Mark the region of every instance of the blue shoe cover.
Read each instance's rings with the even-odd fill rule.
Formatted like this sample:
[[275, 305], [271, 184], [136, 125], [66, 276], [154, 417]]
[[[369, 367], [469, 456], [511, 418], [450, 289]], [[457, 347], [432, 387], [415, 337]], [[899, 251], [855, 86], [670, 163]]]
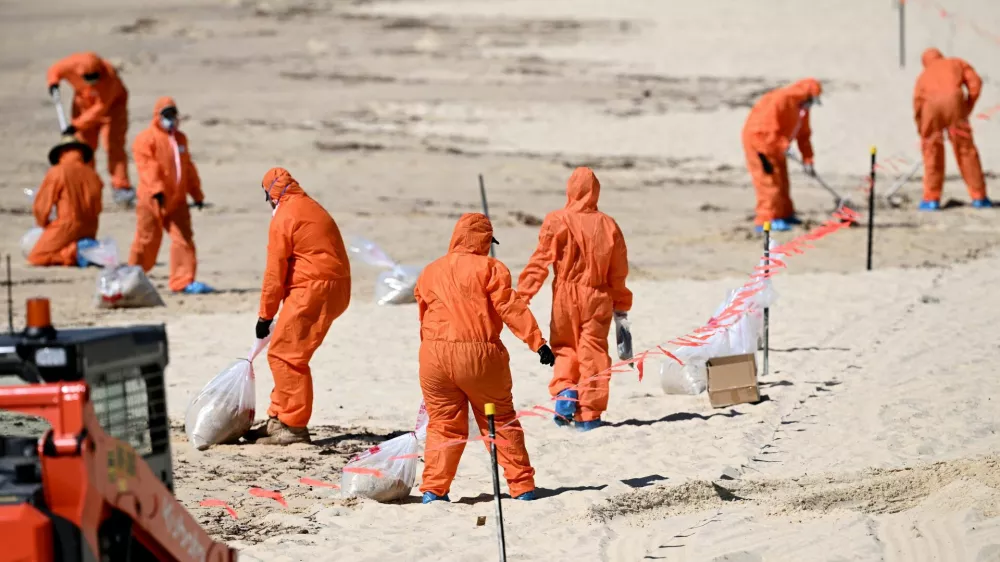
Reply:
[[79, 251], [97, 246], [98, 242], [94, 239], [90, 238], [82, 238], [77, 241], [77, 265], [82, 268], [86, 267], [91, 263], [82, 255], [83, 254]]
[[537, 497], [535, 491], [531, 490], [520, 495], [514, 498], [515, 500], [526, 501], [532, 501], [538, 498]]
[[919, 211], [936, 211], [940, 210], [940, 201], [935, 200], [925, 201], [921, 201], [918, 207]]
[[791, 225], [801, 225], [802, 221], [794, 214], [790, 216], [785, 218], [784, 217], [784, 221]]
[[992, 208], [993, 204], [990, 199], [986, 198], [982, 198], [984, 199], [973, 200], [971, 205], [975, 208], [979, 209], [988, 208]]
[[[789, 231], [792, 229], [792, 225], [784, 219], [775, 219], [771, 221], [771, 231], [777, 231], [781, 232], [785, 231]], [[763, 232], [763, 225], [759, 225], [755, 227], [756, 232]]]
[[556, 397], [565, 397], [572, 400], [556, 400], [555, 405], [555, 411], [558, 415], [554, 417], [555, 423], [560, 426], [568, 425], [572, 421], [577, 409], [578, 399], [579, 393], [575, 390], [567, 389], [560, 392]]
[[184, 288], [182, 292], [186, 294], [206, 294], [214, 292], [213, 288], [201, 282], [194, 281]]
[[600, 427], [603, 425], [603, 421], [600, 418], [595, 420], [585, 421], [579, 421], [575, 422], [575, 426], [578, 431], [584, 432], [592, 430]]
[[446, 493], [444, 496], [438, 496], [433, 493], [428, 491], [423, 493], [422, 499], [422, 503], [427, 504], [436, 501], [441, 501], [450, 502], [450, 499]]

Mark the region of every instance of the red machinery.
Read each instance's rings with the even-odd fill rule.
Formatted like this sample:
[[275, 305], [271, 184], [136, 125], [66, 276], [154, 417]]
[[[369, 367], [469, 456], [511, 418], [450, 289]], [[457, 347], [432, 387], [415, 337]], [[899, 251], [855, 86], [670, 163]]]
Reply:
[[[50, 325], [47, 299], [29, 300], [28, 328], [21, 336], [0, 336], [0, 374], [15, 374], [35, 384], [0, 387], [0, 435], [24, 422], [11, 422], [12, 412], [42, 418], [51, 425], [41, 438], [0, 436], [0, 561], [171, 561], [228, 562], [236, 559], [236, 552], [223, 543], [215, 542], [172, 495], [172, 476], [162, 383], [162, 368], [166, 363], [166, 338], [163, 326], [56, 331]], [[162, 357], [159, 370], [149, 367], [148, 357]], [[94, 388], [101, 390], [101, 400], [93, 401]], [[112, 393], [119, 386], [123, 389], [119, 396]]]

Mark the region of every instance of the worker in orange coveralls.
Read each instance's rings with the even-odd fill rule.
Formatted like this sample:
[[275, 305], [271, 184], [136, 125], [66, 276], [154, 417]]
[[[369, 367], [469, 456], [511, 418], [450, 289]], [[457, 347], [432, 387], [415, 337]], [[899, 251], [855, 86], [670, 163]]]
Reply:
[[261, 444], [284, 445], [311, 441], [307, 426], [312, 413], [313, 385], [309, 363], [333, 323], [349, 306], [351, 291], [351, 274], [347, 251], [337, 225], [325, 209], [306, 194], [285, 168], [272, 168], [263, 176], [262, 185], [266, 199], [273, 209], [259, 312], [255, 332], [258, 339], [266, 338], [283, 302], [270, 344], [268, 358], [274, 381], [267, 422], [247, 434], [246, 439]]
[[936, 211], [940, 209], [940, 200], [943, 186], [945, 162], [943, 132], [947, 130], [959, 168], [975, 208], [989, 208], [993, 206], [988, 198], [979, 154], [973, 139], [971, 126], [968, 119], [981, 92], [982, 80], [972, 67], [964, 60], [957, 58], [944, 58], [939, 50], [931, 48], [923, 52], [922, 59], [924, 69], [916, 83], [913, 100], [914, 118], [921, 138], [924, 167], [924, 194], [918, 209], [925, 211]]
[[136, 217], [136, 231], [129, 258], [129, 265], [139, 265], [148, 273], [155, 264], [164, 231], [168, 232], [171, 240], [170, 253], [170, 273], [168, 284], [171, 291], [192, 294], [210, 293], [214, 289], [195, 280], [197, 261], [187, 197], [191, 196], [197, 208], [202, 209], [204, 199], [197, 170], [191, 159], [186, 136], [178, 130], [179, 120], [176, 104], [172, 98], [162, 97], [155, 104], [152, 124], [138, 135], [133, 146], [133, 154], [140, 176]]
[[[45, 229], [27, 257], [30, 264], [38, 266], [86, 266], [88, 262], [78, 253], [78, 249], [96, 245], [99, 217], [101, 210], [102, 181], [89, 164], [93, 156], [91, 148], [71, 135], [67, 135], [49, 152], [49, 160], [52, 166], [46, 175], [35, 197], [33, 211], [37, 224]], [[56, 207], [55, 218], [50, 218], [52, 207]]]
[[808, 175], [814, 175], [814, 156], [811, 142], [810, 109], [814, 103], [818, 103], [822, 85], [814, 79], [808, 78], [768, 92], [753, 106], [742, 131], [742, 139], [746, 161], [756, 192], [756, 212], [755, 223], [757, 231], [761, 231], [764, 223], [770, 221], [772, 231], [786, 231], [801, 221], [796, 217], [791, 197], [786, 155], [794, 138], [797, 142], [802, 158], [804, 170]]
[[97, 149], [99, 136], [107, 152], [108, 160], [108, 169], [112, 177], [113, 197], [116, 203], [128, 205], [136, 198], [129, 179], [127, 167], [126, 138], [128, 119], [128, 93], [112, 64], [91, 52], [84, 52], [71, 55], [54, 63], [47, 72], [47, 81], [50, 95], [57, 91], [62, 80], [67, 80], [74, 89], [74, 94], [71, 111], [72, 121], [63, 134], [77, 134], [93, 150]]
[[553, 266], [554, 274], [550, 337], [556, 360], [554, 375], [549, 385], [550, 394], [557, 398], [555, 406], [557, 424], [564, 425], [574, 418], [577, 430], [588, 431], [602, 425], [601, 415], [607, 409], [611, 360], [608, 350], [608, 337], [613, 317], [624, 320], [632, 305], [632, 292], [624, 285], [628, 272], [627, 248], [620, 228], [612, 218], [598, 210], [600, 183], [591, 168], [579, 167], [572, 173], [567, 185], [567, 204], [563, 209], [547, 214], [541, 227], [538, 246], [518, 279], [518, 291], [528, 301], [538, 293], [547, 276], [549, 266]]
[[535, 500], [534, 470], [530, 464], [523, 433], [514, 411], [509, 355], [500, 338], [504, 323], [539, 356], [542, 364], [551, 366], [555, 360], [526, 304], [511, 287], [511, 275], [506, 266], [488, 255], [494, 239], [492, 226], [485, 214], [463, 214], [455, 227], [447, 254], [427, 266], [418, 279], [414, 293], [418, 304], [420, 323], [419, 379], [429, 418], [422, 485], [423, 503], [450, 501], [448, 493], [464, 450], [464, 444], [435, 449], [448, 441], [467, 439], [468, 433], [468, 411], [470, 403], [481, 435], [487, 432], [485, 404], [495, 404], [498, 463], [503, 466], [511, 497], [521, 500]]

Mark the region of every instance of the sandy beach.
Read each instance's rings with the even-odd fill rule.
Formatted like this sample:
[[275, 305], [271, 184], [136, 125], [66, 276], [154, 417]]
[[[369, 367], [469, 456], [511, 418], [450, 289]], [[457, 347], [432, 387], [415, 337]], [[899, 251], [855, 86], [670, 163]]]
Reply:
[[[565, 204], [565, 183], [574, 166], [591, 165], [602, 182], [601, 209], [616, 218], [627, 238], [635, 307], [630, 315], [638, 350], [658, 346], [705, 323], [729, 290], [741, 286], [760, 258], [762, 240], [753, 230], [754, 193], [743, 160], [739, 131], [754, 100], [770, 89], [811, 75], [823, 83], [822, 105], [811, 112], [817, 172], [867, 217], [866, 186], [870, 146], [879, 149], [878, 194], [921, 157], [910, 102], [923, 48], [934, 46], [971, 62], [985, 82], [977, 113], [999, 107], [1000, 4], [990, 0], [907, 3], [906, 67], [899, 69], [895, 3], [871, 0], [704, 2], [468, 0], [179, 0], [11, 1], [0, 1], [0, 111], [4, 124], [0, 165], [0, 253], [13, 255], [15, 324], [22, 325], [24, 298], [49, 296], [56, 327], [165, 323], [169, 338], [168, 396], [178, 497], [212, 535], [241, 549], [241, 559], [267, 561], [488, 560], [497, 558], [489, 458], [480, 444], [468, 446], [447, 504], [420, 505], [417, 489], [399, 505], [341, 498], [337, 489], [301, 484], [302, 477], [339, 485], [340, 470], [353, 454], [413, 427], [421, 398], [417, 376], [418, 324], [416, 305], [379, 307], [372, 298], [377, 269], [355, 262], [352, 302], [312, 360], [315, 390], [312, 446], [222, 446], [195, 452], [183, 433], [184, 410], [200, 388], [252, 344], [271, 210], [260, 198], [260, 178], [271, 166], [283, 166], [332, 214], [345, 235], [371, 238], [400, 264], [422, 266], [443, 254], [459, 214], [480, 210], [477, 175], [484, 177], [501, 258], [517, 277], [535, 246], [541, 217]], [[903, 206], [876, 205], [874, 271], [865, 271], [865, 228], [842, 229], [796, 257], [773, 283], [780, 297], [771, 312], [771, 373], [761, 377], [762, 402], [713, 410], [706, 396], [665, 395], [653, 360], [640, 383], [635, 372], [615, 376], [605, 427], [581, 434], [536, 417], [522, 419], [541, 499], [503, 504], [509, 560], [797, 561], [1000, 561], [1000, 383], [995, 368], [999, 213], [972, 208], [949, 146], [943, 213], [917, 213], [921, 174], [902, 187]], [[167, 290], [167, 242], [151, 275], [167, 306], [127, 312], [94, 309], [95, 269], [30, 268], [17, 241], [34, 224], [25, 188], [38, 188], [59, 133], [44, 74], [53, 60], [89, 49], [117, 63], [130, 93], [130, 141], [151, 122], [153, 101], [164, 94], [176, 98], [209, 206], [193, 215], [199, 279], [219, 289], [218, 295], [178, 296]], [[507, 332], [517, 408], [547, 403], [549, 369]], [[805, 226], [775, 236], [783, 242], [827, 220], [835, 205], [829, 194], [792, 164], [792, 194]], [[112, 206], [104, 150], [96, 156], [106, 190], [99, 238], [114, 238], [124, 259], [135, 232], [135, 213]], [[1000, 112], [972, 119], [989, 190], [1000, 189]], [[255, 363], [259, 416], [273, 384], [263, 356]], [[551, 293], [544, 288], [530, 306], [547, 336]], [[288, 506], [247, 493], [251, 487], [280, 491]], [[227, 501], [239, 516], [198, 505], [208, 497]]]

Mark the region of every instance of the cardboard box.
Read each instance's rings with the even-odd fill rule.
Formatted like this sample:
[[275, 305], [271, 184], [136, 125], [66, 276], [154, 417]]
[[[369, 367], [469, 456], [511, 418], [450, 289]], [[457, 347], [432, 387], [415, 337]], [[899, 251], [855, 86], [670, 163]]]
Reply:
[[757, 377], [757, 370], [755, 354], [744, 354], [710, 359], [707, 363], [708, 379], [708, 391], [710, 402], [713, 407], [718, 408], [744, 403], [754, 403], [760, 400]]

